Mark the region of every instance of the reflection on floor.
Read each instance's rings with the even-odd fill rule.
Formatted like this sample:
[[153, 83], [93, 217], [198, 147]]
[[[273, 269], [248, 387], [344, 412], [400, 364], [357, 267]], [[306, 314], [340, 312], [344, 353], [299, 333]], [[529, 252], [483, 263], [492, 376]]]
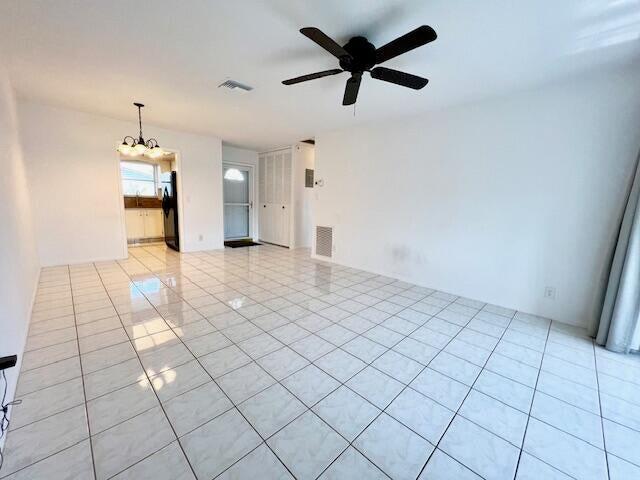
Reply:
[[24, 402], [13, 410], [1, 477], [14, 479], [107, 478], [127, 479], [298, 478], [494, 478], [640, 478], [640, 360], [595, 348], [585, 332], [530, 315], [352, 269], [309, 260], [309, 252], [266, 246], [180, 255], [157, 245], [131, 248], [129, 260], [47, 268], [42, 275], [17, 393]]

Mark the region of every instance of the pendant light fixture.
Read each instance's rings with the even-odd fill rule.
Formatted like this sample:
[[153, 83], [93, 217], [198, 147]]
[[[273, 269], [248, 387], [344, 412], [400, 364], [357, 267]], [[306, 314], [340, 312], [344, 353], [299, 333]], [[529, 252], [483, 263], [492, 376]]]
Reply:
[[159, 158], [165, 154], [155, 138], [151, 138], [145, 142], [142, 132], [141, 110], [144, 106], [144, 104], [135, 102], [132, 104], [138, 108], [139, 126], [139, 135], [137, 139], [131, 136], [125, 136], [122, 143], [119, 145], [118, 150], [121, 154], [129, 156], [146, 156], [150, 158]]

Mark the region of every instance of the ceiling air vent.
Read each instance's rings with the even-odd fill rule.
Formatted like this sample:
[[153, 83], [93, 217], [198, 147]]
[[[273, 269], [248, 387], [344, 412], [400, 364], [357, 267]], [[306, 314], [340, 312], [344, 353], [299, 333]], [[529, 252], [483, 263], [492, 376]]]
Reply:
[[224, 87], [237, 92], [247, 92], [253, 90], [253, 87], [243, 84], [234, 80], [229, 79], [219, 85], [218, 88], [223, 87]]
[[332, 227], [320, 226], [316, 226], [316, 255], [328, 257], [332, 257]]

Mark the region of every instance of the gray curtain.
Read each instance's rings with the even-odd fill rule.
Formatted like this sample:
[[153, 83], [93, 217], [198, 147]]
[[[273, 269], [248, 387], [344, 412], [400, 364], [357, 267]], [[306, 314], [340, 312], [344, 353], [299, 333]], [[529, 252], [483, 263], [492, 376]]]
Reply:
[[600, 319], [592, 328], [591, 334], [596, 337], [596, 342], [615, 352], [627, 352], [639, 349], [640, 329], [640, 206], [640, 171], [638, 167], [640, 160], [639, 155], [632, 185], [629, 193], [610, 271], [608, 283]]

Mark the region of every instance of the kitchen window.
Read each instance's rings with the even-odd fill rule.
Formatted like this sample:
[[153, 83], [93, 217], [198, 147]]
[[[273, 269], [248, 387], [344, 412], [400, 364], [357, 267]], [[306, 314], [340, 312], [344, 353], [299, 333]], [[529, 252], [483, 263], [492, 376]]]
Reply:
[[166, 185], [160, 181], [160, 174], [158, 165], [142, 162], [122, 161], [120, 162], [124, 196], [157, 197], [157, 189]]

